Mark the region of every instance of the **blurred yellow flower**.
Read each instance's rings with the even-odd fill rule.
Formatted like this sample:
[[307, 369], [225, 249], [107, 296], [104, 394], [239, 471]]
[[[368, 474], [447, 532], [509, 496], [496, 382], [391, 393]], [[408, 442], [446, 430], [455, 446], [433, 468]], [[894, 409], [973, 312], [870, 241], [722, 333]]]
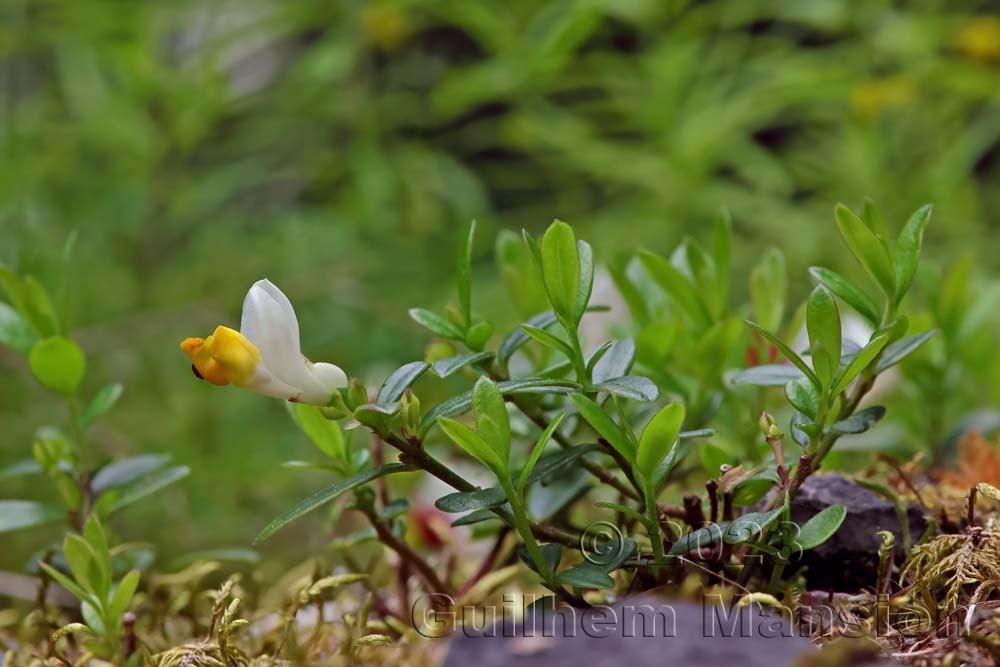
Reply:
[[402, 42], [409, 31], [406, 17], [401, 10], [392, 5], [384, 3], [374, 3], [366, 6], [362, 12], [362, 22], [369, 41], [382, 50], [391, 51]]
[[313, 363], [301, 354], [297, 317], [288, 298], [268, 280], [261, 280], [253, 285], [245, 298], [240, 331], [219, 325], [208, 338], [186, 338], [179, 347], [190, 357], [195, 375], [218, 386], [231, 384], [249, 389], [265, 395], [293, 401], [323, 406], [327, 405], [336, 389], [348, 385], [346, 374], [337, 366], [327, 363]]
[[980, 16], [969, 20], [955, 33], [954, 42], [957, 49], [964, 55], [970, 59], [986, 62], [994, 62], [1000, 59], [1000, 18], [993, 16]]
[[904, 76], [894, 76], [864, 81], [857, 84], [851, 92], [851, 104], [855, 113], [865, 119], [875, 118], [888, 109], [906, 106], [912, 103], [916, 98], [916, 89], [911, 79]]

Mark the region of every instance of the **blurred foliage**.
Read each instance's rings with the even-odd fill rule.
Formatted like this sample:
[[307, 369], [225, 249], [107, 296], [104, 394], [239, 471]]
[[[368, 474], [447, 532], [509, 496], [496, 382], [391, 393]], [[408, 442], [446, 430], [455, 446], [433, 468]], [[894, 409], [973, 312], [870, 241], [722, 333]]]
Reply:
[[[423, 352], [406, 308], [448, 299], [455, 228], [477, 217], [483, 227], [471, 267], [479, 295], [500, 293], [491, 278], [491, 241], [498, 227], [540, 229], [554, 217], [569, 220], [607, 256], [642, 245], [661, 251], [709, 224], [720, 204], [734, 211], [734, 274], [744, 276], [766, 247], [780, 241], [792, 275], [820, 262], [857, 276], [828, 223], [832, 202], [874, 197], [892, 221], [933, 200], [936, 213], [925, 247], [931, 264], [969, 249], [971, 276], [953, 279], [972, 291], [983, 266], [994, 268], [997, 245], [991, 236], [1000, 204], [1000, 22], [985, 3], [752, 0], [736, 3], [647, 0], [318, 2], [314, 0], [142, 3], [11, 0], [0, 7], [0, 124], [0, 259], [58, 289], [58, 304], [88, 355], [90, 391], [113, 380], [126, 385], [120, 408], [93, 434], [108, 457], [163, 450], [194, 470], [189, 480], [122, 519], [156, 526], [167, 551], [247, 544], [265, 519], [301, 492], [301, 477], [274, 472], [276, 463], [310, 450], [288, 427], [282, 407], [236, 391], [207, 401], [208, 386], [191, 381], [176, 342], [219, 321], [236, 322], [238, 299], [255, 279], [266, 276], [282, 284], [298, 307], [306, 353], [372, 379]], [[51, 422], [54, 406], [14, 354], [0, 352], [0, 463], [24, 458], [36, 424]], [[13, 568], [28, 556], [15, 536], [0, 565]], [[80, 237], [67, 262], [63, 246], [74, 230]], [[512, 326], [514, 312], [487, 313]], [[809, 286], [796, 285], [791, 296], [797, 304]]]

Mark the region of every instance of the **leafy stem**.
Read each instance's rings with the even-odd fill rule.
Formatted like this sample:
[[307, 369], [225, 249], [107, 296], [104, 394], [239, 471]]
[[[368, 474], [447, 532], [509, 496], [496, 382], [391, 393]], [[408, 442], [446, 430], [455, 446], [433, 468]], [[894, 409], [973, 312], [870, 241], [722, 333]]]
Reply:
[[[394, 434], [387, 434], [382, 436], [386, 442], [401, 452], [406, 462], [419, 467], [458, 491], [471, 492], [479, 489], [426, 452], [421, 445], [419, 440], [403, 438]], [[578, 535], [553, 526], [541, 526], [531, 522], [530, 527], [533, 535], [540, 539], [559, 543], [570, 548], [579, 549], [580, 542]], [[505, 508], [499, 507], [491, 510], [509, 525], [514, 525], [514, 518], [511, 512]]]
[[513, 514], [514, 526], [521, 537], [530, 557], [535, 564], [538, 571], [547, 586], [554, 590], [559, 587], [554, 577], [554, 573], [545, 560], [540, 547], [534, 536], [523, 499], [511, 482], [506, 476], [499, 476], [499, 482], [506, 495]]
[[646, 510], [649, 521], [647, 525], [648, 533], [654, 557], [654, 563], [661, 564], [666, 561], [666, 555], [664, 550], [658, 514], [659, 510], [655, 497], [655, 493], [651, 485], [646, 487], [645, 500]]

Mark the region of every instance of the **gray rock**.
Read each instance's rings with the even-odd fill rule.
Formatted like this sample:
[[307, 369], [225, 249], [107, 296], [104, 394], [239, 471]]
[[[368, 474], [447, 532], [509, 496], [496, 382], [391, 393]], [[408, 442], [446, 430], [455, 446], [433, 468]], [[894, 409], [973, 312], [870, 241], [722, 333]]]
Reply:
[[814, 651], [810, 643], [791, 628], [781, 614], [751, 606], [737, 609], [679, 601], [666, 601], [647, 596], [626, 600], [611, 606], [584, 611], [568, 610], [529, 617], [522, 623], [498, 623], [485, 632], [458, 628], [452, 637], [444, 667], [576, 667], [640, 667], [646, 665], [697, 665], [701, 667], [780, 667], [793, 665], [797, 658]]
[[[885, 529], [896, 536], [896, 561], [901, 562], [905, 556], [902, 525], [894, 505], [876, 494], [841, 475], [832, 473], [813, 476], [807, 479], [793, 500], [791, 507], [791, 520], [800, 526], [821, 510], [834, 504], [843, 504], [847, 510], [846, 518], [836, 534], [828, 541], [815, 549], [805, 552], [795, 564], [807, 568], [805, 575], [809, 588], [843, 592], [854, 592], [875, 586], [877, 577], [878, 551], [881, 541], [876, 533]], [[918, 540], [927, 526], [927, 520], [917, 505], [909, 504], [906, 515], [913, 540]]]

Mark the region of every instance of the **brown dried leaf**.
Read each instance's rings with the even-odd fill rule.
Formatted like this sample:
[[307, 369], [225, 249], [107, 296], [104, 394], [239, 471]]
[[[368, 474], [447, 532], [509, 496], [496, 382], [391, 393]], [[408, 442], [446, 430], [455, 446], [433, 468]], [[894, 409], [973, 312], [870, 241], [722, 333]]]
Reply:
[[981, 482], [985, 482], [994, 486], [1000, 486], [1000, 444], [989, 441], [978, 432], [973, 431], [966, 434], [959, 443], [959, 458], [957, 464], [957, 470], [937, 470], [935, 476], [943, 483], [958, 489], [967, 490]]

